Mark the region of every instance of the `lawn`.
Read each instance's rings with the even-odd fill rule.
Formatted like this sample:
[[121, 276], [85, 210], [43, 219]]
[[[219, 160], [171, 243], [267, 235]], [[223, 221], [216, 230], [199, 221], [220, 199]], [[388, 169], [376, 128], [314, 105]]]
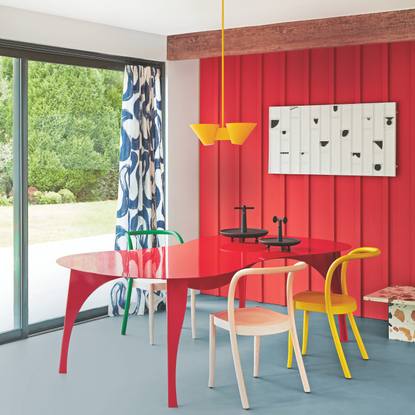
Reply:
[[[116, 219], [117, 201], [105, 201], [103, 202], [91, 202], [55, 205], [37, 205], [29, 206], [28, 210], [29, 226], [28, 235], [30, 244], [71, 239], [115, 233]], [[0, 206], [0, 248], [13, 246], [13, 207], [8, 207]]]

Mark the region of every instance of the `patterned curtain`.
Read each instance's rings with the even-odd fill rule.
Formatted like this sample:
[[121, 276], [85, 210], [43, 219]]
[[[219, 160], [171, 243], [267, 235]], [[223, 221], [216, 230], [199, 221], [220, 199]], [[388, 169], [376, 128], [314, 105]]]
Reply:
[[[125, 66], [121, 127], [120, 159], [118, 201], [115, 250], [129, 249], [125, 231], [165, 229], [164, 204], [164, 167], [162, 133], [161, 93], [160, 84], [161, 71], [159, 68], [136, 66]], [[121, 279], [115, 284], [111, 291], [109, 310], [109, 315], [123, 315], [125, 310], [125, 303], [128, 279]], [[144, 314], [147, 292], [134, 288], [132, 294], [129, 313]], [[136, 239], [136, 248], [158, 247], [157, 236], [145, 236]], [[155, 303], [156, 307], [165, 300], [165, 293], [159, 292], [159, 296]]]

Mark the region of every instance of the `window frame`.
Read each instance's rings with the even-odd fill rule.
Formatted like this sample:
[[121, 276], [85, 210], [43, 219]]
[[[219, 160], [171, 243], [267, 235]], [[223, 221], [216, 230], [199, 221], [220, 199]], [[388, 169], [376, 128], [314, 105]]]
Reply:
[[[13, 204], [13, 220], [14, 306], [15, 329], [0, 333], [0, 344], [6, 343], [27, 338], [44, 332], [63, 328], [64, 316], [28, 325], [28, 198], [27, 191], [21, 191], [27, 188], [28, 162], [28, 61], [32, 60], [53, 63], [102, 69], [123, 71], [126, 65], [152, 66], [161, 69], [162, 110], [162, 133], [165, 137], [165, 62], [155, 61], [63, 48], [0, 39], [0, 56], [11, 57], [19, 61], [14, 61], [13, 124], [13, 175], [19, 178], [14, 185]], [[78, 323], [105, 316], [109, 309], [105, 306], [79, 312], [76, 321]], [[165, 148], [165, 139], [162, 144]]]

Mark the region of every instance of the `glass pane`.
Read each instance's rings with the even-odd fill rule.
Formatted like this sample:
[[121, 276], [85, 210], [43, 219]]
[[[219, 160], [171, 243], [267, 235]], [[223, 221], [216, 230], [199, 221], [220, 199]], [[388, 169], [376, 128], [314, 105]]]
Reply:
[[13, 58], [5, 57], [0, 56], [0, 332], [5, 332], [18, 327], [14, 327], [14, 307], [13, 300], [14, 296], [13, 271], [13, 199], [12, 195], [13, 179]]
[[[28, 210], [29, 236], [29, 324], [63, 316], [65, 311], [69, 277], [69, 270], [56, 265], [56, 258], [76, 253], [114, 250], [118, 181], [119, 144], [123, 78], [123, 72], [31, 61], [28, 65], [28, 189], [29, 206]], [[108, 305], [110, 283], [96, 291], [87, 301], [82, 310]]]

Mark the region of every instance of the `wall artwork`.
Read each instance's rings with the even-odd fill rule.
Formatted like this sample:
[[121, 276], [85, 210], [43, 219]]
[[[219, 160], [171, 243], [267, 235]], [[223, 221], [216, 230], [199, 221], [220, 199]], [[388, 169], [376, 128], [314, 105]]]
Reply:
[[269, 107], [269, 173], [280, 174], [309, 174], [332, 175], [371, 176], [396, 176], [396, 102], [374, 103], [357, 104]]

